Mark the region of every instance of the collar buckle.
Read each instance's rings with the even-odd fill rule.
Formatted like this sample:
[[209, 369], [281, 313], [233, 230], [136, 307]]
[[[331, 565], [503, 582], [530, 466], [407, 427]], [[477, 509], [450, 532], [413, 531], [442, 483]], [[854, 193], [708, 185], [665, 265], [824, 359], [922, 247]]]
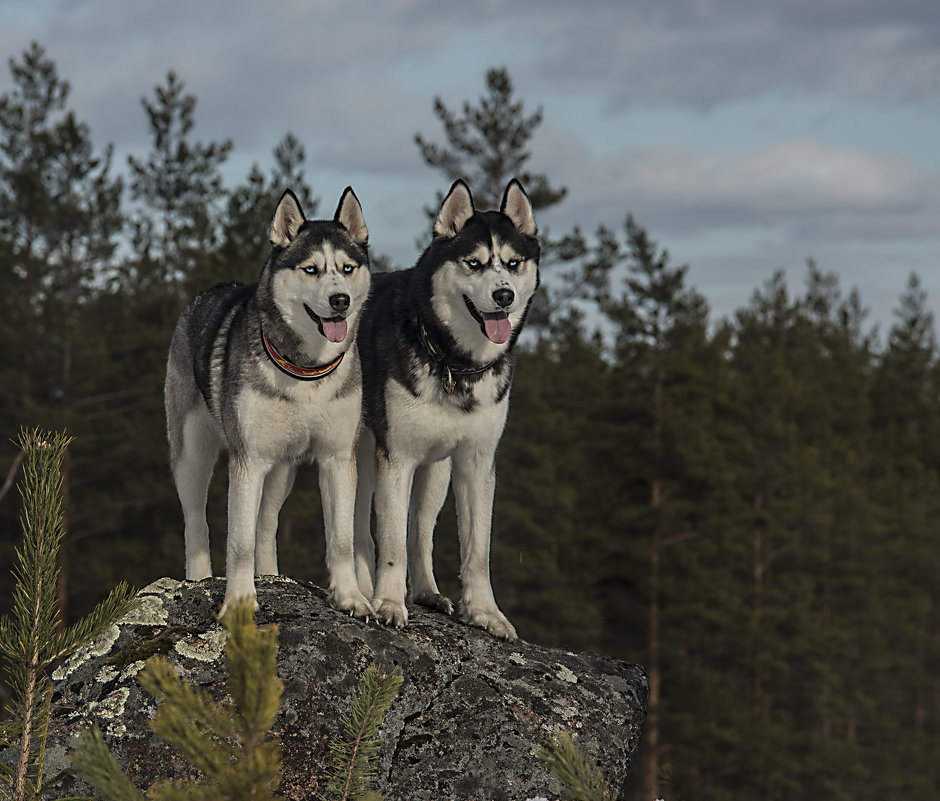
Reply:
[[456, 376], [467, 376], [483, 374], [495, 366], [496, 361], [487, 364], [480, 367], [473, 367], [463, 368], [453, 367], [447, 362], [446, 355], [432, 343], [423, 320], [419, 319], [419, 329], [421, 342], [431, 359], [442, 366], [441, 386], [445, 393], [450, 396], [456, 391]]

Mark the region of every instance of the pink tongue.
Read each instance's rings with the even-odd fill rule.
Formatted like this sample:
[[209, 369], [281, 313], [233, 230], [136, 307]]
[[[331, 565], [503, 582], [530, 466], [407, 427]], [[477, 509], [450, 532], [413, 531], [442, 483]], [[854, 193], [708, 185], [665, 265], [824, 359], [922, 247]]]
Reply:
[[509, 339], [511, 331], [511, 324], [508, 318], [508, 313], [504, 312], [481, 312], [483, 318], [485, 333], [490, 340], [497, 344], [503, 344]]
[[347, 321], [343, 318], [332, 318], [334, 319], [321, 318], [321, 322], [324, 334], [329, 341], [336, 343], [341, 342], [345, 339], [347, 332]]

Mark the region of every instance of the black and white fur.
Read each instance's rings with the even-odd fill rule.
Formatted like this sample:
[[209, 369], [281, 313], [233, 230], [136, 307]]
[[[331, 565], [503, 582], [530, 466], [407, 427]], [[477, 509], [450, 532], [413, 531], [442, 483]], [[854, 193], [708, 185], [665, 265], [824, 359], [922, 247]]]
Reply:
[[[355, 338], [370, 285], [367, 229], [356, 194], [348, 187], [343, 193], [332, 221], [306, 221], [297, 197], [288, 189], [278, 203], [270, 230], [271, 252], [255, 285], [221, 284], [198, 295], [184, 310], [174, 332], [168, 358], [165, 399], [171, 467], [184, 514], [187, 580], [200, 580], [212, 575], [206, 514], [207, 492], [217, 454], [226, 447], [229, 454], [228, 524], [225, 609], [239, 596], [255, 597], [254, 575], [278, 574], [275, 538], [279, 512], [292, 486], [298, 463], [318, 462], [326, 538], [326, 558], [333, 606], [361, 618], [373, 615], [369, 599], [359, 591], [354, 564], [353, 525], [356, 467], [354, 452], [361, 421], [361, 369]], [[263, 343], [262, 330], [278, 355], [292, 365], [313, 370], [343, 356], [338, 366], [322, 378], [303, 381], [276, 365]]]
[[[499, 211], [475, 212], [469, 187], [461, 180], [453, 184], [435, 221], [433, 241], [412, 269], [373, 275], [373, 288], [358, 338], [362, 356], [366, 429], [360, 441], [356, 523], [357, 572], [362, 593], [373, 591], [372, 604], [379, 619], [394, 626], [406, 625], [406, 565], [413, 601], [451, 613], [454, 606], [437, 588], [432, 565], [432, 533], [453, 474], [461, 555], [462, 600], [458, 609], [461, 619], [507, 639], [517, 634], [496, 604], [490, 583], [489, 560], [492, 508], [495, 485], [494, 455], [506, 421], [513, 367], [512, 351], [539, 282], [539, 242], [531, 203], [519, 181], [513, 180], [506, 188]], [[370, 514], [374, 491], [376, 517], [377, 573], [373, 573], [373, 544], [370, 534]]]

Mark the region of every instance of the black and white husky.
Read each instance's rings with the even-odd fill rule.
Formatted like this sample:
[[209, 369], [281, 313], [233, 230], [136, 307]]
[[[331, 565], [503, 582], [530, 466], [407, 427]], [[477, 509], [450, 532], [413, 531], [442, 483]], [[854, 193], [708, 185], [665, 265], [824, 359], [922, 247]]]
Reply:
[[306, 221], [297, 197], [288, 189], [278, 203], [270, 230], [271, 252], [255, 285], [221, 284], [198, 295], [183, 311], [174, 333], [168, 359], [165, 398], [171, 467], [184, 514], [187, 580], [200, 580], [212, 574], [206, 513], [207, 492], [216, 456], [223, 447], [229, 451], [228, 524], [225, 609], [238, 596], [255, 597], [254, 575], [279, 573], [275, 540], [279, 511], [292, 486], [298, 463], [317, 461], [326, 534], [326, 558], [333, 606], [360, 617], [373, 616], [370, 601], [360, 592], [355, 572], [353, 521], [356, 477], [355, 446], [361, 422], [362, 387], [356, 334], [370, 286], [367, 230], [356, 194], [349, 187], [343, 193], [332, 221]]
[[[469, 187], [460, 180], [453, 185], [436, 218], [433, 241], [412, 269], [373, 275], [373, 287], [358, 339], [362, 355], [366, 429], [360, 441], [356, 523], [357, 569], [360, 589], [367, 596], [374, 589], [372, 604], [380, 621], [397, 626], [406, 625], [406, 567], [413, 601], [451, 613], [453, 604], [439, 593], [432, 569], [432, 532], [453, 472], [461, 556], [462, 600], [458, 611], [461, 619], [503, 637], [516, 638], [515, 629], [498, 608], [491, 587], [489, 569], [490, 533], [495, 482], [494, 455], [506, 421], [513, 365], [511, 353], [539, 282], [539, 242], [531, 203], [519, 181], [512, 180], [506, 188], [499, 211], [475, 211]], [[376, 514], [377, 573], [373, 573], [373, 546], [369, 528], [373, 491]]]

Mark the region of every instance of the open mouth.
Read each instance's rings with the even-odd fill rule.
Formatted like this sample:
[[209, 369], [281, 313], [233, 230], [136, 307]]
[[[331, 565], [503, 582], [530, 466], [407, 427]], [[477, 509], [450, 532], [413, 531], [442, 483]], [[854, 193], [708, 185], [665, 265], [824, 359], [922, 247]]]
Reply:
[[508, 313], [504, 311], [492, 312], [481, 312], [468, 297], [464, 294], [463, 299], [470, 313], [479, 324], [485, 336], [496, 344], [503, 344], [508, 341], [511, 334], [511, 324]]
[[317, 324], [319, 332], [331, 342], [338, 343], [343, 341], [347, 334], [347, 320], [343, 317], [339, 317], [327, 318], [321, 317], [314, 313], [310, 307], [304, 304], [304, 309], [313, 321]]

